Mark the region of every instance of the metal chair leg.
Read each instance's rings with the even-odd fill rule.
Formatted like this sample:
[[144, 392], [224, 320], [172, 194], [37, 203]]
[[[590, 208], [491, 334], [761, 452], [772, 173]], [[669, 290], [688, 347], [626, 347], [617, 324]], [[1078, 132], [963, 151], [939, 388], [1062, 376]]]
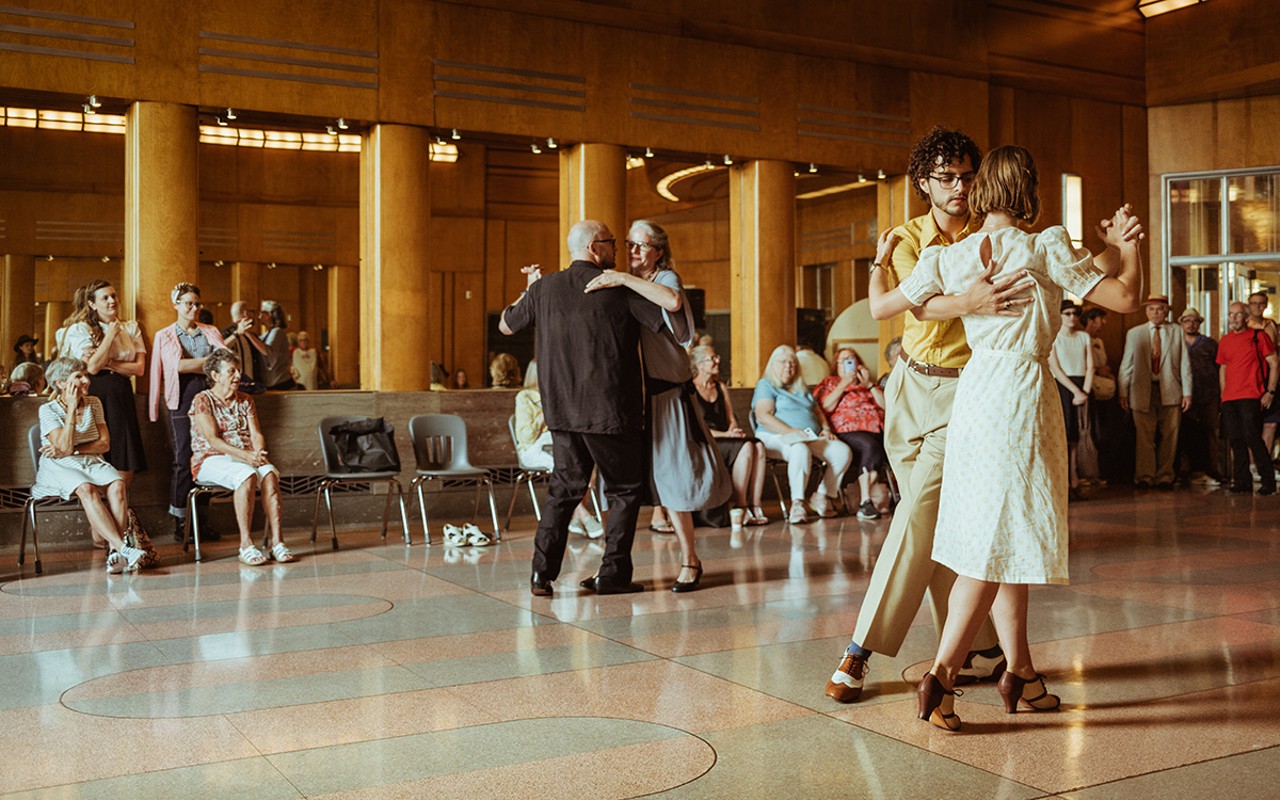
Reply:
[[415, 479], [415, 485], [416, 491], [424, 533], [424, 537], [426, 545], [431, 546], [431, 541], [429, 531], [429, 525], [423, 484], [425, 481], [421, 479]]
[[36, 516], [35, 505], [33, 502], [30, 508], [30, 520], [32, 532], [32, 540], [35, 557], [34, 566], [36, 575], [43, 575], [43, 570], [39, 546], [38, 535], [38, 526]]
[[403, 488], [398, 480], [392, 478], [392, 483], [394, 484], [399, 503], [404, 541], [407, 546], [411, 545], [411, 533], [408, 520]]
[[498, 525], [498, 521], [492, 481], [491, 479], [485, 479], [484, 483], [488, 490], [489, 503], [495, 536], [495, 540], [500, 542], [502, 540], [501, 529]]
[[190, 531], [194, 541], [195, 561], [202, 562], [202, 555], [200, 545], [199, 518], [195, 511], [197, 491], [191, 491], [188, 496], [188, 515], [187, 526], [184, 526], [184, 553], [186, 549], [186, 530]]
[[540, 523], [541, 519], [541, 512], [540, 505], [533, 484], [534, 478], [534, 474], [529, 474], [527, 480], [527, 484], [531, 499], [531, 503], [533, 507], [535, 515], [535, 519]]
[[506, 529], [509, 530], [514, 511], [514, 507], [520, 491], [519, 487], [521, 482], [524, 478], [525, 473], [522, 472], [517, 475], [509, 507], [505, 525]]
[[382, 539], [385, 543], [387, 533], [389, 514], [392, 498], [390, 480], [388, 480], [386, 495], [387, 495], [384, 505], [384, 511], [381, 534]]
[[339, 547], [336, 532], [336, 528], [335, 519], [332, 507], [332, 500], [331, 495], [332, 483], [326, 483], [324, 490], [324, 494], [331, 532], [332, 549], [336, 551]]
[[783, 491], [781, 483], [778, 477], [777, 472], [773, 465], [769, 465], [767, 468], [773, 479], [778, 496], [783, 518], [787, 517], [789, 513], [788, 503], [787, 502], [788, 494]]
[[34, 504], [34, 498], [28, 498], [24, 504], [23, 512], [23, 520], [20, 543], [20, 548], [17, 562], [20, 567], [24, 564], [25, 555], [26, 539], [28, 524], [28, 515], [32, 512]]
[[323, 480], [317, 488], [313, 508], [313, 525], [311, 535], [311, 541], [314, 545], [317, 536], [318, 522], [318, 517], [320, 506], [321, 495], [327, 482]]

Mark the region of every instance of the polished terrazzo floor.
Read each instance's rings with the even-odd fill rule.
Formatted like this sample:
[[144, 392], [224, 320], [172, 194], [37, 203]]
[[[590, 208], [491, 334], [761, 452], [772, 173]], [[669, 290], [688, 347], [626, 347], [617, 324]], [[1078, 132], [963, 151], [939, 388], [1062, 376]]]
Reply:
[[1072, 508], [1072, 585], [1032, 591], [1031, 627], [1034, 657], [1065, 705], [1060, 713], [1004, 715], [993, 686], [974, 687], [957, 702], [966, 730], [950, 735], [914, 719], [914, 682], [935, 646], [932, 624], [923, 610], [898, 658], [875, 657], [862, 703], [840, 707], [821, 693], [845, 643], [887, 523], [843, 518], [796, 528], [777, 523], [739, 535], [703, 529], [704, 589], [680, 596], [667, 591], [679, 563], [674, 538], [641, 532], [636, 543], [637, 576], [650, 592], [598, 598], [575, 587], [598, 564], [600, 545], [575, 537], [553, 600], [532, 598], [527, 591], [533, 520], [520, 522], [499, 546], [476, 549], [382, 543], [373, 530], [344, 532], [341, 551], [307, 545], [305, 532], [288, 532], [301, 561], [262, 569], [239, 566], [231, 544], [210, 545], [200, 566], [164, 545], [165, 566], [137, 576], [106, 576], [100, 552], [45, 552], [44, 576], [17, 570], [12, 548], [0, 556], [0, 798], [623, 798], [655, 794], [676, 798], [1200, 798], [1224, 795], [1234, 800], [1280, 797], [1280, 500], [1210, 493], [1138, 493], [1117, 489]]

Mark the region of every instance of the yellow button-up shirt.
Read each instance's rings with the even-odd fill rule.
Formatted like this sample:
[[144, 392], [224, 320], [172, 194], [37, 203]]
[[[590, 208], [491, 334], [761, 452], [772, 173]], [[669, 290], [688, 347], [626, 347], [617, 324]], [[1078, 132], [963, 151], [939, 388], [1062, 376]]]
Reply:
[[[971, 355], [961, 320], [921, 321], [908, 311], [904, 316], [902, 347], [906, 354], [922, 363], [948, 368], [960, 368], [966, 365]], [[893, 253], [892, 263], [897, 282], [904, 280], [913, 270], [923, 249], [929, 246], [953, 244], [938, 229], [931, 212], [912, 219], [895, 230], [900, 239]], [[975, 216], [971, 214], [969, 220], [954, 241], [959, 241], [971, 233]]]

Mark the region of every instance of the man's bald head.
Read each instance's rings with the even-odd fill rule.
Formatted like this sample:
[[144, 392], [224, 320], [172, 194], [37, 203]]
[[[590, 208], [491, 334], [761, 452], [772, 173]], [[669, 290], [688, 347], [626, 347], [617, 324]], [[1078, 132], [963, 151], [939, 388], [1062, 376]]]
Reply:
[[231, 317], [233, 321], [237, 321], [242, 318], [242, 314], [247, 305], [246, 301], [239, 300], [232, 303], [230, 310]]
[[571, 259], [589, 261], [606, 270], [614, 268], [615, 256], [614, 238], [606, 224], [596, 220], [587, 219], [579, 222], [572, 226], [567, 238], [567, 245]]

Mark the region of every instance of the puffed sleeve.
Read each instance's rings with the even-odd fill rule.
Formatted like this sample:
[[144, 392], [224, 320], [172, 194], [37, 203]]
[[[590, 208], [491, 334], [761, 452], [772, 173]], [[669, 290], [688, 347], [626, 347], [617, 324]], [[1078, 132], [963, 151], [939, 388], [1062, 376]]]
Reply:
[[90, 336], [88, 325], [82, 321], [74, 324], [66, 331], [62, 345], [62, 350], [66, 355], [86, 361], [92, 354], [94, 349]]
[[898, 287], [906, 299], [915, 306], [923, 304], [929, 297], [942, 293], [943, 289], [940, 274], [939, 262], [943, 255], [944, 247], [935, 245], [923, 250], [912, 272], [902, 280]]
[[692, 310], [689, 305], [688, 299], [684, 292], [681, 279], [674, 270], [660, 270], [653, 278], [654, 282], [672, 289], [681, 295], [681, 309], [673, 313], [663, 310], [663, 317], [667, 326], [678, 343], [683, 347], [687, 347], [692, 343], [694, 332], [694, 324]]
[[135, 354], [140, 353], [145, 354], [147, 351], [146, 344], [141, 332], [140, 326], [136, 320], [130, 320], [125, 323], [124, 330], [129, 336], [132, 343], [132, 347]]
[[1065, 228], [1061, 226], [1052, 226], [1036, 236], [1036, 251], [1043, 259], [1047, 274], [1059, 286], [1078, 297], [1085, 297], [1105, 276], [1101, 269], [1094, 264], [1093, 257], [1089, 251], [1073, 245]]

